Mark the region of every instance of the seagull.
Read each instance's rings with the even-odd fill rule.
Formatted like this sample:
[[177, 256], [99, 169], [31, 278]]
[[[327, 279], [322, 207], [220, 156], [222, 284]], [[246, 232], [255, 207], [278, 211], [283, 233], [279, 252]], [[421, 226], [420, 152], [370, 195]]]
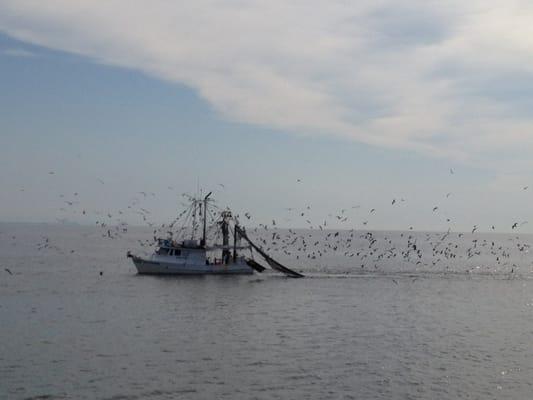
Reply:
[[9, 273], [11, 275], [13, 275], [11, 271], [7, 268], [5, 268], [5, 271]]
[[516, 221], [512, 226], [511, 228], [514, 229], [518, 226], [518, 224]]
[[438, 208], [438, 206], [436, 206], [433, 208], [433, 212], [435, 212]]
[[524, 189], [522, 190], [527, 190], [528, 188], [528, 186], [526, 186], [522, 188]]

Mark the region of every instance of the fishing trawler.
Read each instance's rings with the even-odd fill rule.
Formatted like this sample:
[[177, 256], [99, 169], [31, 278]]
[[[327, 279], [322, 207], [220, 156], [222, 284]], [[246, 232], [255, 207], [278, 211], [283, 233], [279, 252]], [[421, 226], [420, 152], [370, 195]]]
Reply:
[[[303, 275], [280, 264], [269, 256], [249, 239], [244, 228], [239, 226], [238, 221], [229, 210], [223, 210], [215, 220], [213, 225], [218, 228], [222, 238], [222, 244], [207, 244], [207, 220], [210, 213], [208, 208], [210, 193], [202, 199], [190, 198], [191, 206], [180, 215], [192, 220], [192, 226], [184, 232], [188, 235], [188, 239], [178, 240], [173, 239], [173, 232], [169, 231], [169, 236], [165, 238], [155, 238], [157, 246], [153, 254], [146, 256], [135, 255], [128, 251], [127, 257], [131, 258], [139, 274], [172, 275], [237, 274], [251, 274], [255, 272], [263, 272], [265, 268], [253, 259], [253, 249], [263, 257], [271, 268], [291, 277], [303, 277]], [[198, 227], [198, 221], [201, 217], [203, 227], [201, 240], [196, 239], [195, 235]], [[233, 243], [230, 245], [230, 230], [233, 234]], [[246, 251], [250, 253], [249, 257], [241, 253]], [[247, 244], [241, 244], [243, 238]], [[179, 216], [171, 226], [180, 218]]]

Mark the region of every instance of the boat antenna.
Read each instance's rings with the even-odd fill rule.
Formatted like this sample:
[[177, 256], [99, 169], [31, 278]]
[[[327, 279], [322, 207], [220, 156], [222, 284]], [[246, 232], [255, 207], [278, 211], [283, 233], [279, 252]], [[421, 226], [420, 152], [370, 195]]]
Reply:
[[205, 247], [206, 243], [206, 234], [207, 216], [208, 212], [207, 211], [207, 205], [209, 196], [213, 193], [211, 192], [209, 192], [205, 197], [203, 202], [204, 202], [204, 210], [203, 221], [203, 237], [200, 245]]

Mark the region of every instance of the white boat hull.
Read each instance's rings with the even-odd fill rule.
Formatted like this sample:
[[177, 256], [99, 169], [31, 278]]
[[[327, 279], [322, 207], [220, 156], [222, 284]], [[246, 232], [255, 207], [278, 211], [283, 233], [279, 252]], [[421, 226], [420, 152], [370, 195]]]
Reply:
[[192, 275], [215, 274], [253, 274], [254, 271], [247, 265], [243, 259], [238, 259], [235, 263], [223, 264], [179, 263], [169, 262], [162, 260], [142, 259], [144, 258], [133, 256], [133, 262], [139, 274], [173, 275]]

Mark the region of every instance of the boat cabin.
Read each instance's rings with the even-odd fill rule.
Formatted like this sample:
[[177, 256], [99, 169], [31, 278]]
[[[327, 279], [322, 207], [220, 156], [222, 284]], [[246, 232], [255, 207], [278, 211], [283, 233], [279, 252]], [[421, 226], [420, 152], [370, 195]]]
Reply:
[[175, 240], [168, 239], [157, 238], [157, 247], [155, 253], [159, 255], [180, 256], [184, 253], [188, 252], [185, 250], [195, 250], [206, 249], [202, 246], [200, 246], [197, 240], [185, 240], [181, 243], [177, 243]]

